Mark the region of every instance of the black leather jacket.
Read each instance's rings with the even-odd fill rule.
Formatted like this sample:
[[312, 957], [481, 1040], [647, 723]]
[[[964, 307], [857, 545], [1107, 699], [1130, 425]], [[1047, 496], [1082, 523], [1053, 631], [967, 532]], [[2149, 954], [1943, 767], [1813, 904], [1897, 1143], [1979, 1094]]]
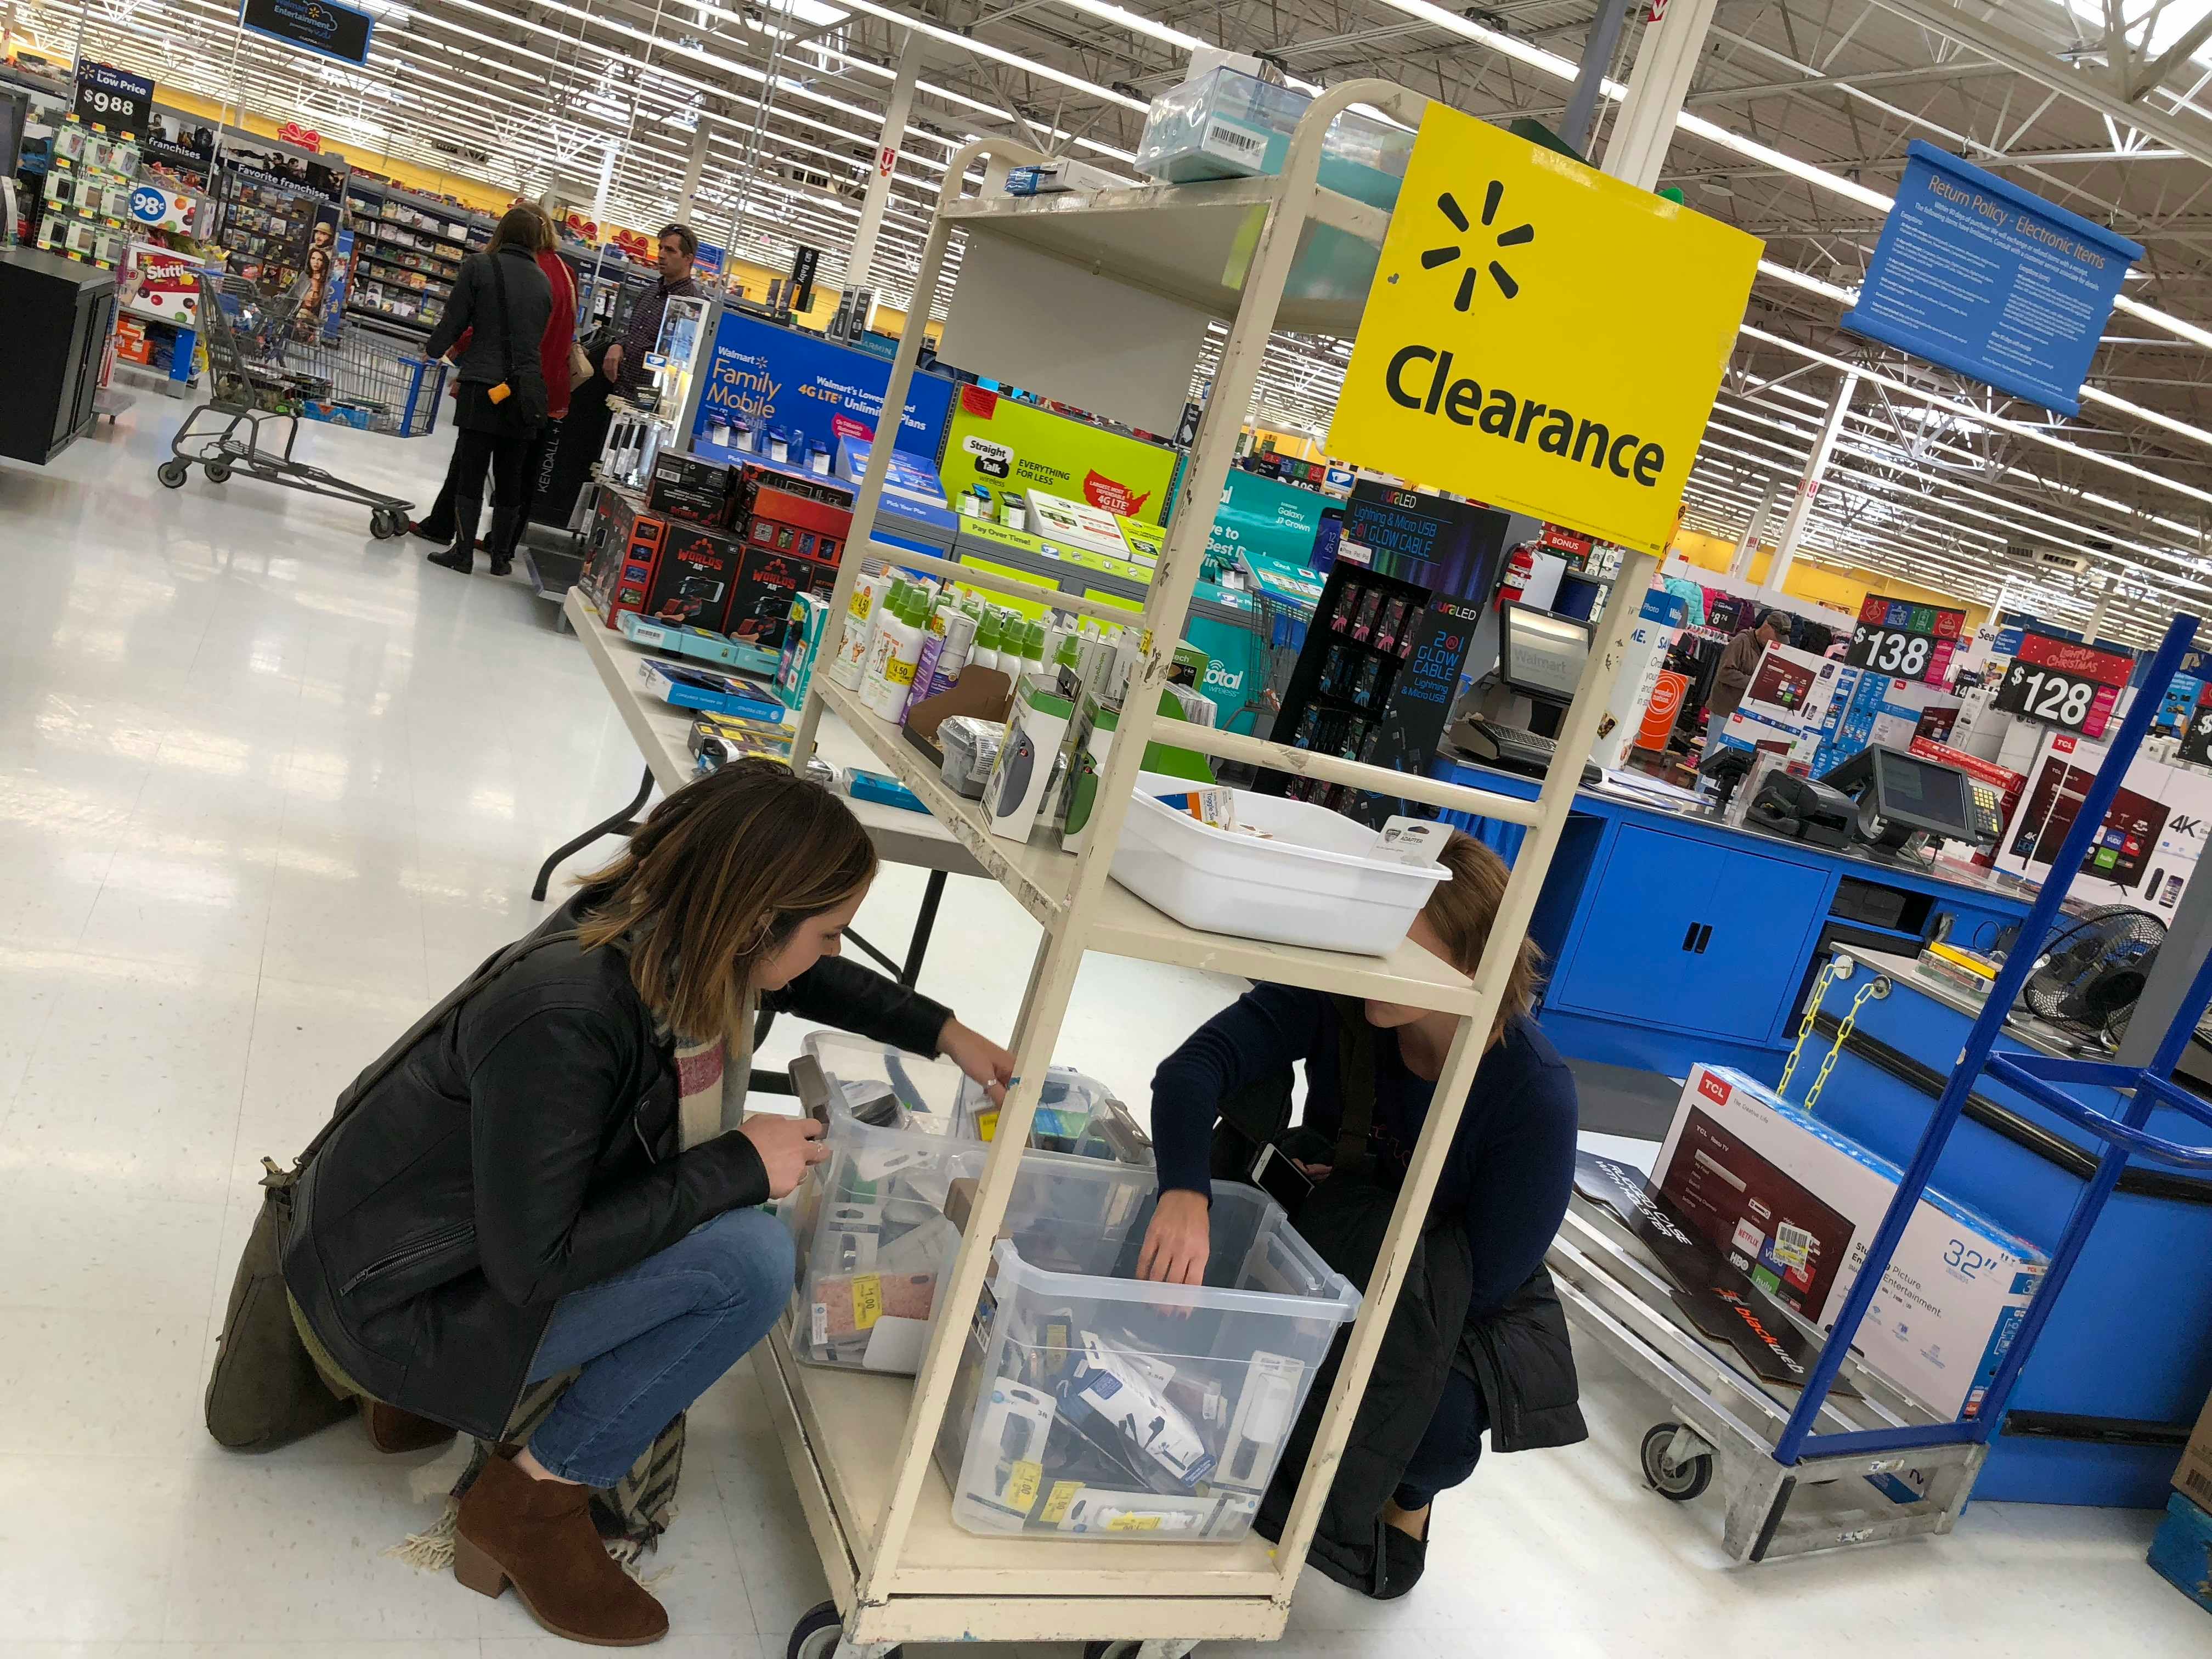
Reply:
[[[544, 947], [508, 969], [430, 1033], [365, 1097], [309, 1164], [298, 1185], [284, 1258], [285, 1279], [308, 1322], [338, 1366], [376, 1398], [486, 1438], [503, 1433], [556, 1299], [626, 1270], [725, 1210], [768, 1200], [767, 1175], [749, 1139], [734, 1133], [679, 1152], [676, 1067], [617, 952], [562, 944]], [[830, 957], [763, 1005], [933, 1055], [947, 1009], [863, 967]], [[586, 892], [548, 919], [540, 932], [573, 928]]]
[[[514, 379], [542, 385], [541, 344], [554, 310], [550, 284], [531, 252], [511, 244], [499, 252], [469, 255], [457, 272], [446, 308], [422, 350], [432, 359], [446, 355], [465, 333], [469, 340], [455, 366], [459, 381], [489, 386]], [[507, 306], [501, 307], [493, 260], [505, 260], [499, 271], [507, 293]]]

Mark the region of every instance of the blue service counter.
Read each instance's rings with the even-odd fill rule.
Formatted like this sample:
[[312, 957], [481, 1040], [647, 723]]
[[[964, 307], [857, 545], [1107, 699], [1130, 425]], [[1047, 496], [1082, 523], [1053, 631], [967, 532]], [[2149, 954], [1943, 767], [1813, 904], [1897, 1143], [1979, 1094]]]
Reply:
[[[2212, 1181], [2136, 1162], [2123, 1176], [2028, 1361], [1975, 1492], [1978, 1498], [2154, 1508], [2164, 1505], [2181, 1443], [2212, 1390]], [[1863, 1003], [1814, 1109], [1818, 1116], [1899, 1165], [1910, 1159], [1978, 1007], [1959, 991], [1919, 976], [1910, 959], [1857, 952], [1860, 964], [1892, 977], [1891, 995]], [[2084, 1133], [1994, 1080], [1984, 1078], [1935, 1170], [1934, 1185], [2047, 1251], [2057, 1241], [2099, 1150]], [[1831, 1047], [1856, 985], [1830, 988], [1792, 1088], [1800, 1103], [1817, 1060]], [[2061, 1041], [2031, 1022], [2015, 1022], [1998, 1041], [1998, 1050], [2063, 1053]], [[2168, 1109], [2156, 1110], [2149, 1132], [2193, 1144], [2203, 1139], [2202, 1126]], [[2074, 1092], [2100, 1110], [2118, 1111], [2112, 1091], [2075, 1088]]]
[[[1566, 1055], [1681, 1077], [1698, 1060], [1733, 1066], [1770, 1084], [1778, 1079], [1822, 947], [1835, 941], [1911, 954], [1942, 928], [1957, 944], [1985, 950], [2026, 915], [2029, 896], [2016, 885], [1974, 872], [1936, 873], [1866, 850], [1834, 851], [1724, 824], [1702, 808], [1678, 811], [1601, 784], [1580, 791], [1543, 889], [1532, 931], [1550, 960], [1540, 1024]], [[1536, 781], [1443, 754], [1431, 775], [1534, 799]], [[1526, 831], [1518, 825], [1453, 813], [1443, 815], [1512, 860]]]

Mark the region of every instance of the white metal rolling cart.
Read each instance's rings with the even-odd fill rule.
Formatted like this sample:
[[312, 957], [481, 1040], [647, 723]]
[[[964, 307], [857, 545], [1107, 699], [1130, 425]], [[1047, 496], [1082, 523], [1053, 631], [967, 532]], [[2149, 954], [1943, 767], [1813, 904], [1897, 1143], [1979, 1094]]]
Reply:
[[[1271, 1640], [1280, 1636], [1316, 1522], [1480, 1055], [1613, 684], [1651, 562], [1638, 555], [1610, 604], [1540, 796], [1533, 802], [1179, 724], [1172, 740], [1210, 754], [1510, 821], [1529, 827], [1485, 956], [1473, 981], [1409, 942], [1382, 958], [1288, 947], [1188, 929], [1109, 880], [1109, 865], [1153, 720], [1153, 696], [1130, 696], [1102, 785], [1095, 826], [1082, 856], [998, 839], [890, 725], [819, 672], [802, 714], [793, 759], [803, 764], [825, 706], [838, 714], [1043, 927], [1012, 1042], [1019, 1066], [952, 1273], [940, 1284], [935, 1328], [918, 1376], [912, 1379], [800, 1366], [780, 1332], [763, 1348], [759, 1369], [835, 1601], [806, 1615], [792, 1636], [793, 1659], [879, 1659], [902, 1641], [1086, 1640], [1093, 1650], [1176, 1659], [1203, 1638]], [[1092, 950], [1452, 1012], [1461, 1018], [1364, 1307], [1279, 1541], [1118, 1543], [969, 1534], [954, 1524], [950, 1491], [931, 1460], [965, 1332], [980, 1299], [993, 1239], [1000, 1224], [1084, 951]], [[1324, 131], [1340, 112], [1365, 102], [1417, 127], [1428, 100], [1388, 82], [1362, 80], [1317, 97], [1297, 130], [1280, 176], [1024, 198], [964, 195], [964, 175], [980, 161], [990, 179], [1046, 157], [1002, 140], [976, 141], [952, 158], [914, 287], [920, 308], [936, 290], [952, 234], [1012, 240], [1141, 295], [1165, 295], [1204, 307], [1229, 325], [1218, 374], [1143, 614], [1142, 690], [1164, 684], [1271, 328], [1353, 336], [1364, 298], [1301, 298], [1300, 256], [1325, 227], [1380, 249], [1390, 215], [1316, 185]], [[892, 446], [875, 444], [855, 507], [852, 544], [866, 556], [1114, 621], [1129, 613], [872, 540]], [[834, 659], [863, 556], [842, 566], [822, 652]], [[884, 400], [890, 420], [903, 405], [923, 331], [908, 328]]]

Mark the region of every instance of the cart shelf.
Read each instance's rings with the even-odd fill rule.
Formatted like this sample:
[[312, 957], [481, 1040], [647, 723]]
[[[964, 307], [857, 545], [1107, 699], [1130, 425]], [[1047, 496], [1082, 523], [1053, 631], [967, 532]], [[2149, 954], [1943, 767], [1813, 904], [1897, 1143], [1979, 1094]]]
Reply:
[[[1114, 882], [1107, 883], [1085, 927], [1087, 948], [1116, 955], [1257, 979], [1273, 980], [1410, 1006], [1465, 1013], [1474, 1007], [1474, 988], [1468, 978], [1411, 941], [1402, 941], [1386, 957], [1375, 957], [1281, 945], [1188, 928]], [[820, 697], [857, 733], [885, 769], [898, 777], [1048, 930], [1060, 927], [1078, 866], [1076, 857], [1037, 842], [1019, 844], [988, 833], [976, 804], [954, 793], [896, 726], [868, 712], [854, 693], [817, 676]]]
[[[1269, 1596], [1280, 1584], [1272, 1545], [1255, 1534], [1232, 1543], [1148, 1545], [977, 1534], [957, 1526], [951, 1514], [951, 1492], [933, 1462], [927, 1474], [890, 1587], [899, 1592], [929, 1595]], [[796, 1358], [779, 1328], [757, 1364], [775, 1413], [792, 1412], [812, 1450], [839, 1533], [864, 1577], [890, 1497], [914, 1394], [913, 1379], [805, 1364]]]
[[[1086, 267], [1108, 270], [1124, 282], [1202, 307], [1225, 321], [1241, 307], [1255, 227], [1267, 209], [1282, 200], [1291, 174], [1282, 174], [1178, 185], [1064, 192], [1027, 198], [979, 197], [946, 204], [943, 216], [970, 236], [995, 236], [1024, 244]], [[1390, 214], [1326, 189], [1316, 188], [1275, 325], [1285, 331], [1347, 337], [1356, 333]]]

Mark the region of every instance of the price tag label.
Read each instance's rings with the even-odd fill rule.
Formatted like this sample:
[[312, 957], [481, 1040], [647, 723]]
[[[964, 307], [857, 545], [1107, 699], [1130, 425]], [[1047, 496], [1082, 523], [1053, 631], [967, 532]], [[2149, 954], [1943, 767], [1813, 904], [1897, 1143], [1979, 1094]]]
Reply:
[[1003, 1499], [1007, 1507], [1025, 1512], [1034, 1504], [1041, 1486], [1043, 1471], [1040, 1463], [1025, 1460], [1014, 1462], [1011, 1467]]
[[112, 134], [134, 138], [143, 137], [148, 131], [155, 83], [109, 65], [88, 61], [79, 64], [72, 113], [81, 121], [99, 126]]
[[852, 1285], [854, 1329], [860, 1331], [872, 1329], [881, 1316], [884, 1305], [880, 1274], [866, 1273], [854, 1276]]
[[1060, 1480], [1053, 1486], [1038, 1519], [1045, 1523], [1057, 1526], [1063, 1521], [1075, 1496], [1082, 1488], [1081, 1482], [1073, 1480]]
[[1992, 706], [1996, 709], [2095, 738], [2102, 737], [2133, 669], [2132, 654], [2032, 632], [2024, 635], [2018, 651], [2000, 683]]
[[1925, 677], [1933, 655], [1935, 642], [1930, 635], [1871, 626], [1863, 623], [1856, 625], [1845, 659], [1848, 665], [1903, 678], [1918, 680]]

